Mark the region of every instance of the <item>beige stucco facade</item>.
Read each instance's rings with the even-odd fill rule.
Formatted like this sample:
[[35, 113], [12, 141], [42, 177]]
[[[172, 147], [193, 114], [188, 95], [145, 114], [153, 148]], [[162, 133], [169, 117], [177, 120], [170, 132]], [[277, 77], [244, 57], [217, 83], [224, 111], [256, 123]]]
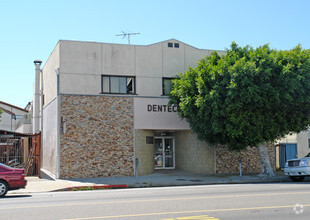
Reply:
[[304, 157], [310, 152], [309, 139], [309, 131], [304, 131], [297, 134], [297, 154], [298, 158], [300, 158]]
[[[171, 40], [145, 46], [110, 44], [89, 42], [67, 41], [59, 41], [50, 58], [51, 64], [46, 67], [51, 69], [44, 68], [44, 72], [49, 72], [43, 75], [52, 81], [51, 94], [56, 95], [55, 79], [56, 79], [55, 69], [59, 69], [60, 79], [59, 92], [62, 94], [73, 94], [98, 95], [101, 90], [101, 75], [136, 76], [136, 93], [140, 96], [162, 96], [162, 77], [175, 77], [177, 73], [183, 72], [190, 66], [195, 66], [197, 61], [212, 52], [212, 50], [201, 50], [173, 39]], [[167, 47], [167, 42], [175, 43], [179, 43], [179, 48], [171, 48]], [[223, 51], [218, 51], [219, 54], [223, 54]], [[52, 96], [49, 100], [53, 100]]]

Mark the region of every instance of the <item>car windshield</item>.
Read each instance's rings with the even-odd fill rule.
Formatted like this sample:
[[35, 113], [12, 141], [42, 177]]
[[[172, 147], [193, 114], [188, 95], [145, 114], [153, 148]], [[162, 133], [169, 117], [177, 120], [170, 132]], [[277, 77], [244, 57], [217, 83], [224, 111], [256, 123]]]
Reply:
[[9, 166], [2, 163], [0, 163], [0, 167], [1, 166], [5, 167], [11, 169], [13, 168]]

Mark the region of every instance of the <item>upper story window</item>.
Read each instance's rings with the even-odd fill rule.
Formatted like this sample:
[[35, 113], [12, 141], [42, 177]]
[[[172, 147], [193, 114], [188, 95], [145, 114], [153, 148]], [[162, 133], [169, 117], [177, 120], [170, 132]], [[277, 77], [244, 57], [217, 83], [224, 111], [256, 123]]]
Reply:
[[167, 96], [167, 94], [168, 96], [172, 88], [172, 80], [175, 78], [163, 78], [163, 88], [162, 86], [163, 90], [163, 95]]
[[120, 94], [134, 94], [136, 93], [135, 86], [135, 77], [131, 76], [116, 76], [102, 75], [101, 84], [101, 93]]
[[176, 43], [168, 42], [168, 47], [170, 48], [174, 48], [172, 47], [176, 48], [179, 48], [179, 43]]

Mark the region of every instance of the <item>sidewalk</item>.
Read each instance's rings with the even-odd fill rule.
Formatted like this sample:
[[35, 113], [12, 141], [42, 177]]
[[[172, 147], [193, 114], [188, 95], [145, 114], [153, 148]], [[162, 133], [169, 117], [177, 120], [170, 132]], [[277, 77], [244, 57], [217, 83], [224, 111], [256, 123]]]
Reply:
[[[89, 178], [67, 179], [69, 180], [59, 179], [55, 180], [41, 179], [37, 177], [26, 177], [27, 181], [27, 185], [25, 189], [21, 189], [7, 192], [8, 194], [25, 193], [48, 192], [66, 190], [70, 190], [81, 187], [84, 188], [91, 186], [113, 188], [125, 188], [144, 187], [167, 186], [205, 185], [220, 184], [234, 184], [259, 183], [292, 182], [289, 178], [281, 173], [277, 173], [275, 177], [269, 178], [262, 178], [256, 175], [248, 175], [244, 176], [232, 175], [197, 175], [180, 171], [167, 171], [163, 170], [161, 171], [157, 171], [153, 174], [136, 177], [133, 176], [129, 177], [109, 177]], [[310, 180], [304, 179], [308, 182]]]

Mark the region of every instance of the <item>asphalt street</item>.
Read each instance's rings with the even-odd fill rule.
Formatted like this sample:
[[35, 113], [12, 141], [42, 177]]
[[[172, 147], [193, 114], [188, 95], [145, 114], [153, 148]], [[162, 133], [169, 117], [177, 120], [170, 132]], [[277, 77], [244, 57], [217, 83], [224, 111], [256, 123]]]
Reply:
[[163, 219], [167, 220], [180, 219], [309, 219], [310, 213], [310, 183], [278, 183], [276, 184], [247, 184], [225, 185], [212, 185], [169, 187], [160, 187], [91, 191], [63, 192], [43, 193], [21, 194], [11, 194], [4, 198], [0, 199], [0, 212], [1, 219], [70, 219], [74, 220], [91, 219]]

